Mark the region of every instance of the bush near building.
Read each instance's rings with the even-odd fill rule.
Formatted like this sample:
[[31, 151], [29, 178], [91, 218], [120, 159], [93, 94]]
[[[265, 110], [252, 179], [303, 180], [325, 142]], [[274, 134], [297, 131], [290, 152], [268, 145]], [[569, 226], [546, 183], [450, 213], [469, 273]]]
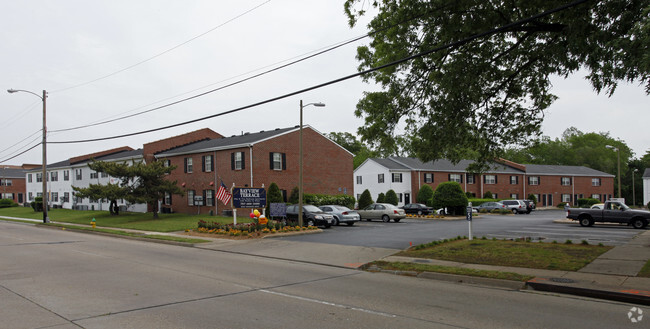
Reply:
[[387, 191], [384, 201], [384, 203], [388, 203], [397, 206], [399, 202], [398, 196], [394, 190], [391, 189]]
[[465, 214], [468, 200], [459, 183], [449, 181], [451, 182], [444, 182], [438, 185], [432, 198], [432, 204], [433, 208], [447, 208], [450, 215], [458, 215]]
[[368, 189], [367, 189], [365, 190], [364, 190], [359, 198], [358, 203], [358, 205], [359, 209], [363, 209], [372, 204], [373, 202], [372, 197]]

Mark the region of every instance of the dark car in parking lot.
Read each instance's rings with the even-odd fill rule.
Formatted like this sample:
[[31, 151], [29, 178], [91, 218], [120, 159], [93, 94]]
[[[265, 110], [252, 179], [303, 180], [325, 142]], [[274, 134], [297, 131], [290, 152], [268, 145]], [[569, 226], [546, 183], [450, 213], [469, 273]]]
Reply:
[[[323, 226], [328, 229], [334, 222], [334, 217], [330, 214], [324, 212], [319, 208], [315, 206], [306, 204], [308, 205], [303, 205], [303, 224], [307, 226]], [[286, 211], [287, 221], [292, 224], [298, 222], [299, 218], [299, 205], [288, 205]]]
[[408, 214], [427, 215], [433, 213], [433, 209], [432, 208], [420, 203], [411, 203], [405, 205], [401, 208], [406, 212], [404, 213]]

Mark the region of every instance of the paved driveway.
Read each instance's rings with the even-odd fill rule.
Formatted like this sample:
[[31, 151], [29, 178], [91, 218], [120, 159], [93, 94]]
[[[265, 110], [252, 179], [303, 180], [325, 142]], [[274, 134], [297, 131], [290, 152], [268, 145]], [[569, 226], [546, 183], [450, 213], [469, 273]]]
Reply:
[[[581, 227], [577, 222], [567, 223], [555, 223], [554, 220], [564, 219], [565, 211], [557, 210], [534, 211], [530, 214], [510, 215], [482, 215], [472, 221], [473, 231], [473, 236], [477, 238], [484, 236], [488, 238], [512, 238], [529, 237], [549, 242], [555, 240], [562, 243], [568, 239], [576, 243], [586, 240], [591, 244], [620, 245], [625, 243], [637, 234], [645, 230], [635, 230], [630, 227], [621, 225], [596, 225], [592, 227]], [[378, 221], [369, 222], [363, 221], [352, 226], [336, 226], [326, 230], [321, 234], [306, 235], [282, 238], [291, 241], [300, 241], [382, 248], [405, 249], [411, 245], [426, 243], [431, 241], [469, 235], [468, 223], [465, 219], [451, 220], [421, 219], [406, 218], [398, 223], [391, 222], [385, 223]]]

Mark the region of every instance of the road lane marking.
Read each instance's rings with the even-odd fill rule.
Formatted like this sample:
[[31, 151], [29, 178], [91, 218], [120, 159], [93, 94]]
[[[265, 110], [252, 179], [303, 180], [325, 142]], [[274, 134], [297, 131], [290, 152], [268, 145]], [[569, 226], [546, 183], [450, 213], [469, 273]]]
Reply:
[[358, 311], [371, 314], [376, 315], [393, 318], [397, 318], [397, 315], [380, 312], [346, 305], [338, 304], [320, 300], [309, 298], [293, 295], [262, 289], [261, 292], [267, 293], [284, 297], [296, 299], [304, 301], [316, 303], [350, 310]]

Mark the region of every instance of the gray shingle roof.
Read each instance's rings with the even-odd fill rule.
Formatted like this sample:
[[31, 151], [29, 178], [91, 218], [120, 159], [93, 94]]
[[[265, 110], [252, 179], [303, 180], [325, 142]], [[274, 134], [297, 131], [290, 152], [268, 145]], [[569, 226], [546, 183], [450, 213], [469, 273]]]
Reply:
[[583, 176], [593, 176], [612, 177], [616, 176], [607, 173], [590, 168], [582, 166], [549, 165], [526, 164], [526, 175], [560, 175]]
[[[237, 135], [233, 136], [202, 141], [186, 145], [161, 152], [156, 154], [156, 157], [164, 157], [183, 154], [197, 153], [225, 149], [229, 149], [247, 146], [275, 137], [298, 130], [300, 128], [296, 126], [294, 127], [265, 131], [261, 131], [257, 133], [248, 133], [241, 135]], [[309, 126], [303, 126], [303, 129], [309, 128]]]
[[20, 179], [20, 178], [24, 179], [26, 170], [25, 170], [21, 168], [7, 168], [5, 169], [4, 167], [0, 166], [0, 179]]
[[650, 178], [650, 168], [646, 168], [644, 172], [642, 177], [645, 178]]
[[[466, 168], [475, 161], [472, 160], [461, 160], [458, 164], [453, 164], [450, 160], [443, 159], [427, 162], [423, 162], [417, 158], [403, 157], [391, 157], [387, 158], [371, 158], [370, 160], [374, 161], [390, 170], [438, 171], [449, 172], [466, 172]], [[615, 177], [613, 175], [583, 166], [545, 165], [525, 164], [526, 170], [525, 175], [554, 175], [585, 176]], [[502, 173], [523, 174], [524, 172], [518, 169], [498, 163], [493, 163], [491, 168], [486, 172], [493, 173]], [[645, 174], [650, 178], [650, 173], [647, 168]]]
[[[413, 170], [424, 171], [434, 171], [457, 172], [466, 172], [466, 167], [475, 162], [472, 160], [462, 160], [456, 164], [453, 164], [450, 160], [442, 159], [427, 162], [423, 162], [417, 158], [401, 157], [389, 157], [394, 161], [398, 162], [408, 167]], [[522, 171], [514, 168], [497, 163], [493, 163], [489, 171], [487, 172], [494, 173], [522, 173]]]

